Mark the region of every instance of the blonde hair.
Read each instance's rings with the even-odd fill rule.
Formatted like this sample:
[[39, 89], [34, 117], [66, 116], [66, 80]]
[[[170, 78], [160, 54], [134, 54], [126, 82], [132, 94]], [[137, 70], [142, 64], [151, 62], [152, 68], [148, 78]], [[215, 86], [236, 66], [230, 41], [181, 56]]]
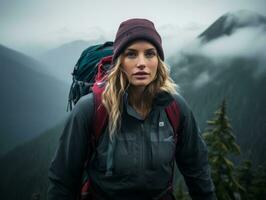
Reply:
[[[108, 125], [109, 131], [109, 135], [111, 139], [114, 135], [116, 130], [120, 127], [121, 120], [121, 116], [123, 109], [123, 97], [129, 85], [128, 79], [126, 73], [125, 73], [121, 64], [122, 54], [117, 59], [115, 64], [109, 74], [107, 80], [106, 87], [102, 95], [102, 102], [106, 109], [109, 117]], [[158, 55], [158, 66], [156, 75], [153, 81], [147, 86], [146, 86], [144, 95], [143, 99], [150, 109], [151, 105], [149, 101], [152, 101], [153, 97], [159, 92], [163, 91], [168, 92], [172, 94], [177, 94], [178, 87], [171, 78], [169, 73], [169, 69], [165, 63], [161, 60]]]

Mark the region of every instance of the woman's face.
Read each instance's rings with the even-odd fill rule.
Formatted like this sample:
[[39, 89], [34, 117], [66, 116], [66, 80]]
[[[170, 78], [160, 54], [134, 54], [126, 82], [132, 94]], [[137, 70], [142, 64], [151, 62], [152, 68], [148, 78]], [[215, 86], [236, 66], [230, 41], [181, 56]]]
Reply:
[[144, 88], [153, 81], [156, 75], [158, 66], [158, 61], [157, 52], [155, 46], [150, 43], [146, 41], [138, 41], [134, 43], [127, 47], [122, 56], [122, 61], [121, 63], [124, 70], [127, 76], [129, 83], [133, 86], [145, 89]]

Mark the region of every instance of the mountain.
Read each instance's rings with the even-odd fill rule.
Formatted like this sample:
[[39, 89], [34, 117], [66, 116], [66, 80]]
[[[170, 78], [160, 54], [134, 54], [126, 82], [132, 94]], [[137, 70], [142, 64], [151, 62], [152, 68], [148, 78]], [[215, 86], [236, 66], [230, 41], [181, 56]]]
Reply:
[[[18, 63], [18, 65], [22, 65], [27, 67], [34, 71], [42, 73], [47, 74], [47, 71], [45, 70], [46, 66], [44, 65], [36, 59], [35, 59], [24, 54], [15, 50], [9, 48], [0, 44], [0, 54], [1, 62], [3, 59], [4, 63], [0, 66], [8, 64], [10, 62], [14, 63]], [[16, 59], [13, 59], [14, 58]]]
[[7, 200], [26, 200], [33, 199], [32, 196], [40, 194], [40, 199], [46, 199], [46, 195], [48, 184], [48, 172], [49, 164], [55, 152], [59, 137], [63, 127], [62, 121], [60, 124], [50, 129], [43, 133], [38, 137], [24, 144], [17, 147], [8, 153], [0, 159], [0, 198]]
[[245, 27], [253, 27], [264, 26], [266, 30], [266, 17], [255, 12], [247, 10], [239, 10], [239, 11], [227, 13], [219, 18], [210, 26], [202, 33], [198, 37], [203, 41], [210, 41], [214, 39], [218, 38], [222, 36], [229, 36], [233, 34], [237, 29]]
[[47, 72], [52, 74], [61, 80], [66, 82], [69, 83], [73, 80], [71, 74], [77, 61], [81, 54], [83, 50], [84, 50], [90, 46], [93, 45], [105, 42], [105, 38], [100, 38], [94, 41], [90, 41], [78, 40], [68, 43], [62, 45], [57, 48], [53, 49], [50, 50], [45, 53], [37, 58], [38, 60], [48, 66]]
[[[228, 115], [231, 121], [236, 140], [240, 144], [242, 151], [242, 158], [246, 158], [251, 159], [254, 163], [259, 164], [265, 163], [263, 158], [266, 144], [265, 135], [266, 129], [265, 125], [266, 117], [266, 109], [264, 105], [266, 101], [265, 87], [266, 83], [266, 76], [255, 77], [253, 67], [257, 67], [255, 60], [236, 59], [228, 67], [218, 72], [217, 68], [222, 67], [205, 58], [194, 57], [190, 55], [188, 58], [189, 60], [186, 64], [192, 67], [188, 70], [187, 74], [177, 71], [173, 72], [172, 75], [176, 81], [181, 87], [182, 93], [188, 101], [198, 121], [202, 131], [204, 131], [207, 125], [206, 121], [213, 118], [215, 111], [224, 98], [227, 100], [228, 106]], [[179, 66], [183, 63], [179, 63], [174, 66]]]
[[0, 139], [0, 154], [3, 154], [12, 149], [16, 145], [31, 139], [47, 129], [55, 125], [66, 116], [66, 110], [68, 90], [69, 86], [66, 84], [44, 73], [40, 72], [44, 66], [35, 60], [23, 54], [3, 46], [0, 46], [0, 67], [1, 71], [0, 76], [0, 89], [1, 93], [0, 106], [0, 128], [1, 132]]
[[[226, 48], [222, 51], [230, 51], [230, 47], [224, 46], [217, 46], [209, 51], [209, 54], [202, 54], [202, 50], [214, 39], [220, 39], [223, 35], [227, 33], [223, 21], [227, 19], [229, 16], [233, 18], [230, 28], [231, 32], [241, 27], [251, 27], [255, 30], [261, 27], [254, 24], [258, 23], [264, 26], [265, 22], [265, 16], [256, 15], [252, 12], [244, 11], [245, 17], [241, 19], [239, 13], [243, 14], [243, 10], [238, 12], [225, 15], [220, 18], [206, 30], [196, 40], [200, 40], [200, 46], [195, 50], [187, 51], [183, 51], [177, 59], [172, 59], [169, 66], [172, 66], [172, 77], [181, 87], [181, 93], [185, 96], [192, 108], [198, 120], [201, 130], [204, 131], [207, 125], [206, 121], [213, 118], [214, 112], [221, 103], [223, 99], [226, 99], [228, 104], [228, 115], [230, 119], [236, 139], [242, 150], [242, 158], [246, 158], [252, 160], [254, 164], [266, 164], [264, 158], [264, 152], [266, 144], [265, 136], [266, 130], [265, 121], [266, 123], [266, 109], [265, 105], [266, 99], [265, 87], [266, 83], [266, 61], [261, 54], [251, 57], [235, 52], [229, 57], [219, 55], [219, 48]], [[235, 39], [235, 45], [246, 42], [235, 37], [233, 32], [227, 36]], [[248, 48], [255, 52], [261, 52], [257, 49], [256, 41], [253, 41]], [[265, 37], [266, 30], [265, 31], [255, 37]], [[215, 57], [211, 56], [216, 53]], [[242, 23], [235, 23], [237, 21]]]

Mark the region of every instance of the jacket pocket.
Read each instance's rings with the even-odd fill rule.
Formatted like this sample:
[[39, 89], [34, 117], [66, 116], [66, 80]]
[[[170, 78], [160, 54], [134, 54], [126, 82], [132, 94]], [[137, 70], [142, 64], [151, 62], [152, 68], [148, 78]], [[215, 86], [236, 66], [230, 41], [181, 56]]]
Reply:
[[[165, 122], [160, 122], [159, 125], [154, 124], [152, 128], [152, 132], [150, 134], [151, 149], [152, 163], [154, 169], [158, 169], [159, 168], [164, 167], [170, 163], [173, 160], [175, 151], [175, 146], [174, 135], [172, 127], [169, 122], [165, 120], [160, 120]], [[160, 123], [163, 123], [163, 126], [160, 126]]]
[[160, 168], [166, 165], [170, 165], [168, 164], [173, 160], [174, 156], [175, 146], [174, 140], [172, 135], [165, 138], [164, 138], [160, 141], [152, 141], [151, 144], [151, 148], [152, 160], [153, 168]]

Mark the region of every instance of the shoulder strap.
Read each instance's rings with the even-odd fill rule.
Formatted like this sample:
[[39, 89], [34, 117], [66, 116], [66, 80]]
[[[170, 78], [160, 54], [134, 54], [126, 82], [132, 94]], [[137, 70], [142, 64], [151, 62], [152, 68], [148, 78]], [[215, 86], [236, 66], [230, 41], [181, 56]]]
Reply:
[[175, 143], [177, 143], [178, 137], [178, 132], [180, 121], [180, 110], [178, 105], [176, 101], [174, 99], [165, 109], [165, 111], [170, 122], [172, 126], [174, 131], [174, 135]]
[[[178, 134], [180, 122], [180, 110], [178, 105], [176, 101], [174, 99], [165, 109], [165, 111], [170, 122], [173, 128], [174, 132], [174, 140], [176, 145], [178, 141], [179, 132]], [[171, 179], [170, 179], [168, 184], [169, 184], [168, 188], [171, 193], [173, 193], [174, 189], [173, 190], [174, 172], [175, 167], [174, 162], [175, 159], [173, 157], [173, 161], [171, 165], [172, 171], [172, 175]], [[175, 157], [175, 155], [172, 156]]]
[[102, 131], [105, 127], [107, 123], [108, 114], [103, 104], [102, 103], [102, 94], [105, 88], [105, 80], [107, 73], [106, 69], [103, 69], [105, 64], [110, 64], [113, 56], [103, 57], [98, 65], [98, 73], [96, 77], [95, 78], [95, 82], [92, 88], [92, 91], [94, 95], [94, 118], [93, 116], [94, 121], [92, 129], [92, 133], [93, 137], [92, 139], [95, 146]]

